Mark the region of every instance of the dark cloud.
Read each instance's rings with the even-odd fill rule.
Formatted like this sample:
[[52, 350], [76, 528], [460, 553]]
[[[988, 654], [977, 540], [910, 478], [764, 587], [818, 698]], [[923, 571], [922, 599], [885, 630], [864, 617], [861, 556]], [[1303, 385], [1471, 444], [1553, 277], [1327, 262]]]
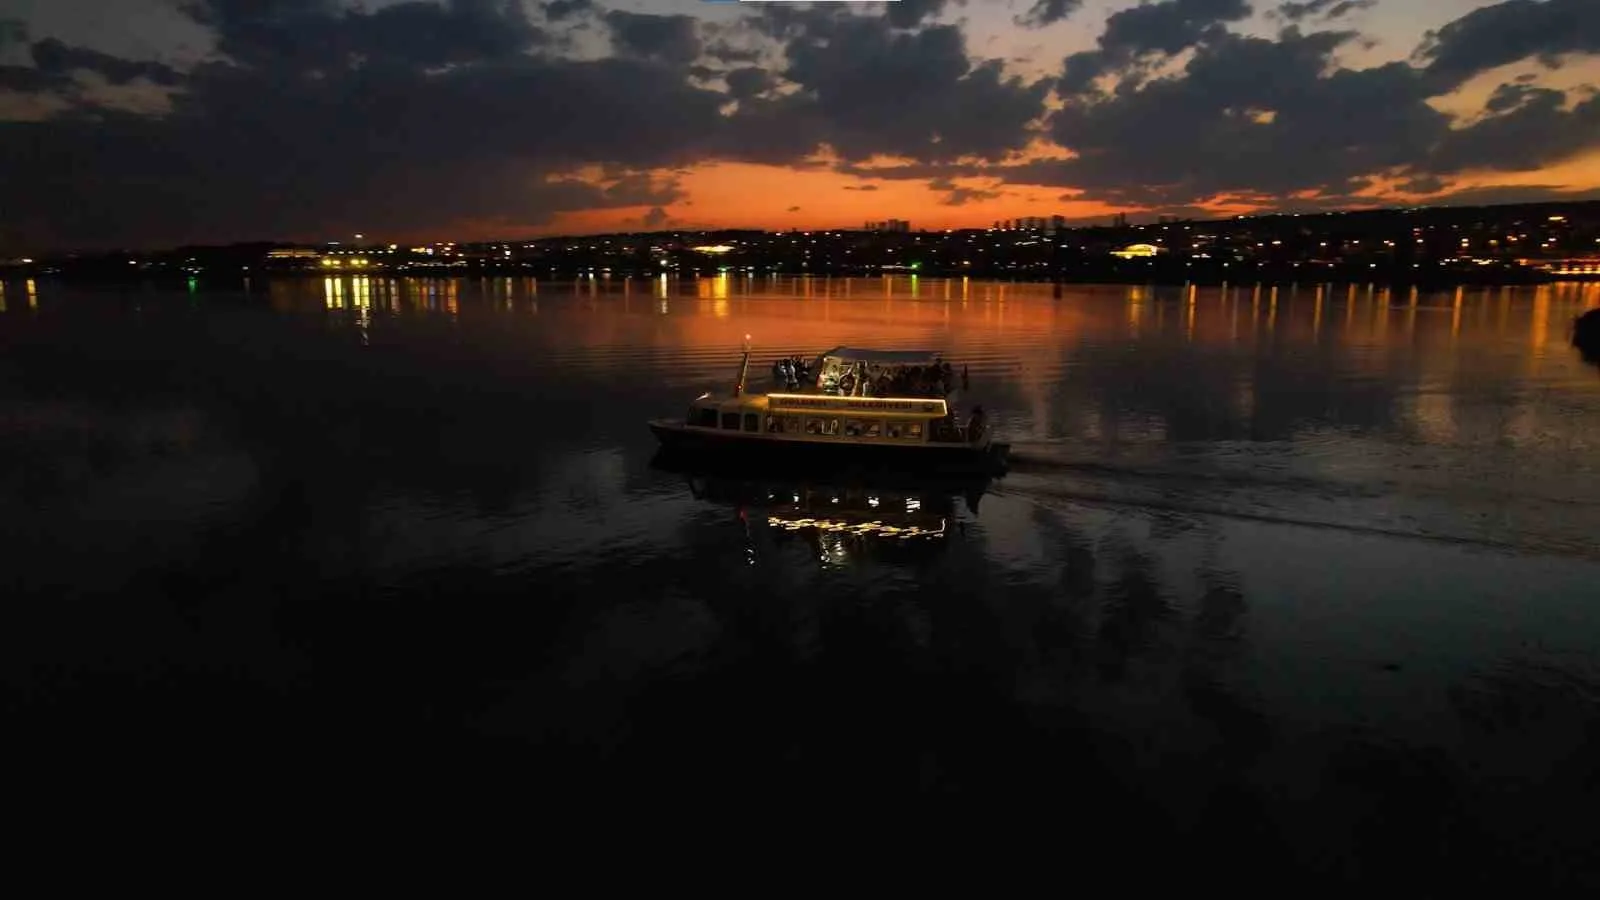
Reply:
[[[1471, 75], [1508, 61], [1599, 50], [1593, 2], [1512, 0], [1474, 12], [1432, 34], [1417, 60], [1358, 70], [1339, 67], [1336, 54], [1362, 40], [1355, 32], [1288, 29], [1271, 39], [1229, 31], [1251, 13], [1246, 0], [1162, 0], [1112, 13], [1094, 50], [1067, 58], [1060, 84], [1064, 107], [1048, 112], [1045, 100], [1057, 80], [1009, 77], [999, 61], [975, 59], [959, 26], [937, 23], [949, 0], [911, 0], [863, 11], [853, 4], [764, 4], [731, 23], [601, 9], [591, 0], [411, 0], [363, 9], [343, 0], [177, 0], [215, 38], [216, 56], [185, 71], [151, 60], [124, 59], [0, 24], [0, 47], [14, 66], [0, 66], [0, 87], [16, 121], [0, 121], [0, 209], [48, 242], [126, 244], [434, 228], [447, 232], [463, 222], [535, 226], [568, 209], [631, 208], [636, 223], [688, 204], [676, 179], [685, 168], [716, 159], [833, 169], [863, 179], [923, 179], [951, 206], [997, 197], [1002, 189], [958, 187], [961, 178], [1052, 186], [1125, 208], [1172, 210], [1225, 201], [1309, 210], [1370, 199], [1379, 184], [1432, 195], [1464, 172], [1529, 172], [1600, 146], [1600, 100], [1580, 90], [1562, 93], [1520, 78], [1496, 90], [1477, 115], [1458, 121], [1427, 103]], [[1368, 5], [1364, 0], [1296, 0], [1276, 5], [1283, 17], [1326, 22]], [[1073, 158], [1017, 164], [1015, 155], [1040, 135], [1055, 139]], [[595, 60], [593, 42], [581, 23], [600, 23], [614, 53]], [[1030, 16], [1058, 19], [1077, 3], [1033, 4]], [[161, 100], [160, 115], [136, 115], [129, 97]]]
[[1448, 206], [1487, 206], [1507, 204], [1557, 202], [1583, 202], [1600, 200], [1600, 189], [1572, 190], [1562, 186], [1546, 185], [1488, 185], [1456, 191], [1429, 199], [1429, 205]]
[[1397, 185], [1397, 189], [1403, 193], [1423, 195], [1438, 194], [1448, 186], [1444, 180], [1436, 176], [1419, 176], [1408, 180]]
[[1205, 39], [1180, 74], [1068, 104], [1052, 118], [1051, 133], [1061, 145], [1078, 152], [1075, 159], [1024, 166], [1011, 179], [1079, 187], [1093, 197], [1142, 205], [1196, 203], [1239, 192], [1283, 196], [1307, 190], [1340, 197], [1351, 193], [1360, 177], [1422, 161], [1448, 128], [1449, 119], [1426, 104], [1429, 94], [1416, 70], [1402, 63], [1363, 70], [1330, 70], [1333, 52], [1356, 37], [1352, 32], [1322, 32], [1304, 35], [1290, 29], [1276, 41], [1216, 32]]
[[717, 41], [708, 45], [704, 51], [705, 55], [726, 64], [752, 63], [759, 61], [762, 57], [762, 52], [758, 49], [737, 47], [725, 41]]
[[448, 65], [516, 57], [547, 38], [544, 32], [530, 23], [519, 0], [447, 0], [443, 3], [412, 0], [367, 12], [348, 10], [334, 0], [182, 0], [181, 8], [197, 22], [217, 31], [219, 52], [239, 63], [260, 68], [279, 68], [300, 71], [344, 68], [352, 64], [380, 68]]
[[730, 71], [724, 76], [728, 87], [729, 95], [737, 100], [746, 100], [754, 98], [774, 88], [777, 83], [775, 78], [763, 68], [746, 67]]
[[1028, 138], [1027, 126], [1042, 115], [1050, 81], [1005, 76], [998, 60], [975, 64], [968, 58], [963, 34], [956, 26], [929, 26], [914, 32], [895, 31], [885, 20], [821, 10], [798, 10], [773, 5], [763, 10], [767, 30], [784, 36], [788, 64], [781, 74], [799, 90], [748, 111], [746, 122], [758, 129], [779, 128], [792, 143], [796, 134], [810, 135], [804, 153], [820, 142], [830, 145], [845, 161], [858, 161], [882, 154], [929, 160], [951, 160], [966, 156], [994, 159], [1025, 146]]
[[897, 28], [914, 28], [924, 21], [937, 16], [947, 4], [947, 0], [898, 0], [886, 4], [885, 14], [890, 24]]
[[850, 163], [837, 164], [834, 168], [841, 173], [861, 178], [878, 178], [892, 180], [927, 180], [943, 178], [973, 177], [987, 174], [993, 168], [984, 164], [942, 162], [944, 163], [908, 163], [882, 166], [878, 165], [868, 166]]
[[665, 209], [659, 206], [651, 208], [643, 217], [641, 221], [642, 225], [647, 228], [659, 228], [669, 223], [672, 219]]
[[0, 19], [0, 51], [4, 51], [9, 44], [25, 44], [28, 40], [28, 31], [24, 23], [19, 20], [11, 19]]
[[[52, 37], [31, 44], [29, 51], [33, 66], [0, 66], [0, 89], [36, 94], [52, 91], [63, 99], [81, 97], [83, 89], [74, 76], [87, 72], [99, 75], [109, 84], [122, 86], [143, 80], [157, 86], [172, 87], [183, 82], [183, 76], [175, 70], [158, 62], [125, 60], [90, 49], [71, 47]], [[27, 32], [18, 25], [12, 35], [25, 37]]]
[[700, 56], [702, 46], [695, 19], [684, 15], [668, 16], [636, 13], [615, 10], [605, 13], [604, 19], [610, 28], [614, 44], [621, 53], [647, 59], [655, 59], [678, 64], [688, 64]]
[[1040, 28], [1065, 20], [1082, 7], [1083, 0], [1036, 0], [1027, 12], [1015, 18], [1017, 24], [1026, 27]]
[[1476, 75], [1507, 64], [1538, 57], [1552, 63], [1560, 55], [1574, 53], [1600, 54], [1600, 4], [1592, 0], [1510, 0], [1478, 9], [1429, 34], [1416, 55], [1427, 64], [1427, 71], [1440, 81], [1441, 91], [1463, 83]]
[[787, 211], [791, 213], [798, 212], [802, 209], [800, 206], [790, 206]]
[[593, 0], [552, 0], [541, 5], [541, 9], [546, 19], [553, 22], [562, 21], [595, 11], [596, 7]]
[[1566, 159], [1585, 148], [1600, 147], [1600, 98], [1592, 97], [1568, 110], [1566, 92], [1515, 85], [1504, 85], [1494, 94], [1489, 103], [1492, 113], [1469, 126], [1449, 132], [1426, 162], [1426, 169], [1439, 174], [1480, 169], [1507, 172], [1534, 171]]
[[948, 193], [941, 203], [950, 206], [961, 206], [971, 202], [976, 202], [991, 199], [995, 199], [1004, 195], [1000, 192], [981, 189], [967, 188], [956, 188]]
[[43, 75], [49, 77], [67, 76], [76, 71], [89, 71], [100, 75], [112, 84], [123, 85], [143, 78], [157, 85], [172, 86], [182, 82], [182, 76], [170, 67], [156, 62], [123, 60], [94, 50], [70, 47], [53, 38], [48, 38], [32, 45], [31, 52], [35, 67]]
[[[1326, 205], [1352, 202], [1375, 187], [1374, 175], [1407, 179], [1406, 190], [1425, 192], [1444, 189], [1438, 176], [1477, 171], [1534, 171], [1600, 147], [1600, 100], [1591, 95], [1577, 103], [1565, 93], [1520, 82], [1501, 86], [1488, 100], [1481, 116], [1460, 123], [1427, 103], [1446, 89], [1434, 70], [1398, 63], [1357, 70], [1338, 67], [1333, 54], [1361, 37], [1350, 30], [1303, 33], [1291, 26], [1275, 39], [1240, 36], [1222, 28], [1213, 17], [1238, 15], [1242, 7], [1214, 0], [1203, 15], [1179, 16], [1184, 0], [1129, 9], [1119, 28], [1111, 21], [1092, 62], [1081, 74], [1117, 73], [1122, 78], [1110, 92], [1079, 93], [1050, 119], [1050, 134], [1076, 158], [993, 170], [1013, 182], [1069, 186], [1084, 190], [1084, 198], [1138, 206], [1186, 205], [1230, 201], [1284, 207], [1292, 196], [1298, 204]], [[1151, 79], [1140, 63], [1144, 54], [1173, 55], [1181, 46], [1195, 53], [1180, 72]], [[1564, 39], [1535, 46], [1534, 55], [1575, 42]], [[1320, 4], [1313, 11], [1328, 16], [1336, 4]], [[1154, 27], [1157, 13], [1167, 16], [1163, 27]], [[1455, 25], [1440, 34], [1462, 34]]]
[[1485, 113], [1498, 114], [1510, 112], [1534, 102], [1544, 101], [1558, 108], [1565, 100], [1565, 93], [1530, 86], [1528, 82], [1520, 81], [1500, 85], [1485, 103]]
[[1098, 49], [1073, 54], [1065, 60], [1061, 87], [1064, 94], [1080, 94], [1091, 90], [1096, 80], [1105, 75], [1125, 73], [1155, 58], [1174, 56], [1204, 41], [1227, 35], [1223, 24], [1247, 19], [1253, 11], [1247, 0], [1168, 0], [1158, 3], [1148, 3], [1117, 12], [1108, 17], [1105, 30], [1098, 40]]
[[[368, 14], [322, 8], [313, 2], [264, 3], [215, 0], [192, 12], [218, 27], [219, 42], [240, 55], [187, 72], [166, 116], [144, 116], [90, 108], [48, 120], [0, 122], [0, 171], [28, 176], [0, 180], [0, 208], [33, 223], [42, 242], [102, 245], [163, 243], [230, 237], [264, 237], [449, 228], [463, 221], [504, 220], [510, 227], [537, 224], [564, 210], [667, 205], [682, 195], [675, 183], [642, 173], [697, 162], [723, 121], [718, 111], [726, 95], [692, 87], [674, 70], [644, 59], [563, 60], [531, 54], [540, 44], [517, 4], [458, 1], [426, 15], [409, 3]], [[119, 71], [88, 52], [56, 47], [45, 58]], [[392, 27], [405, 19], [455, 24], [419, 40]], [[364, 47], [369, 56], [325, 57], [308, 52], [309, 46]], [[584, 181], [569, 174], [595, 164], [608, 167], [604, 178]], [[302, 37], [281, 44], [288, 22]]]
[[1353, 12], [1372, 8], [1377, 5], [1378, 0], [1305, 0], [1298, 2], [1291, 0], [1282, 4], [1274, 11], [1277, 16], [1292, 22], [1299, 22], [1306, 19], [1321, 17], [1329, 21], [1343, 17]]
[[961, 206], [971, 202], [976, 202], [1001, 197], [1003, 193], [998, 191], [957, 186], [950, 178], [941, 177], [931, 180], [928, 185], [931, 190], [944, 192], [945, 196], [940, 201], [941, 205], [954, 206]]

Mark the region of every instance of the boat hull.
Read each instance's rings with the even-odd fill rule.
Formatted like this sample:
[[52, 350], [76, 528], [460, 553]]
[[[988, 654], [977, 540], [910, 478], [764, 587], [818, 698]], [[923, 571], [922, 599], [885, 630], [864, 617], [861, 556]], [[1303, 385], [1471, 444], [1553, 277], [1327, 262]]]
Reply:
[[682, 463], [784, 473], [858, 471], [912, 472], [996, 476], [1005, 474], [1010, 444], [994, 442], [982, 447], [967, 445], [932, 446], [926, 445], [903, 446], [836, 441], [790, 441], [744, 432], [723, 432], [685, 427], [680, 421], [655, 420], [648, 423], [668, 459]]

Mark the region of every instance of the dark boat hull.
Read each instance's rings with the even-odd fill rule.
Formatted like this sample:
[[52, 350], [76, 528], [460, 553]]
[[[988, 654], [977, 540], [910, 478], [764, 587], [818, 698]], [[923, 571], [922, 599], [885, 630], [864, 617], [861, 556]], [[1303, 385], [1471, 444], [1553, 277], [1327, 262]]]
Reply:
[[697, 468], [713, 467], [756, 472], [795, 474], [806, 472], [889, 472], [989, 476], [1005, 474], [1010, 444], [992, 443], [983, 448], [967, 445], [903, 447], [854, 443], [795, 442], [746, 437], [737, 432], [724, 433], [687, 428], [676, 422], [651, 421], [649, 426], [661, 444], [664, 463]]

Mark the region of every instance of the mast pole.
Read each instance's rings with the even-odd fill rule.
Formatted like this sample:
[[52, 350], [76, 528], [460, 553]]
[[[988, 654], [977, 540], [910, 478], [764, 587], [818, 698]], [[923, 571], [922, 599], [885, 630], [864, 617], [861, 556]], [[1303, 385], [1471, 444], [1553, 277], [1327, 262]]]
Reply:
[[749, 362], [751, 353], [751, 338], [748, 334], [744, 336], [742, 359], [739, 373], [733, 392], [733, 397], [741, 397], [746, 387]]

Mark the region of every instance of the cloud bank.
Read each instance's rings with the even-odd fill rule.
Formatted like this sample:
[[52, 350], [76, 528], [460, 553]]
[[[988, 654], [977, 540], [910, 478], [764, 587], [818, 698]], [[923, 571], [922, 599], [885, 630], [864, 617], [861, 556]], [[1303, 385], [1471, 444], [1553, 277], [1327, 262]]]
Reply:
[[[1408, 60], [1354, 69], [1345, 62], [1367, 37], [1344, 26], [1373, 4], [1364, 0], [1300, 0], [1265, 9], [1283, 30], [1266, 36], [1245, 29], [1256, 11], [1246, 0], [1162, 0], [1131, 5], [1091, 24], [1075, 0], [1041, 0], [1026, 7], [1016, 28], [1095, 27], [1093, 47], [1066, 55], [1050, 76], [1021, 74], [1004, 60], [985, 58], [967, 37], [979, 5], [917, 0], [881, 5], [763, 5], [716, 18], [612, 9], [590, 0], [408, 0], [363, 8], [335, 0], [176, 0], [183, 15], [214, 37], [214, 50], [200, 63], [124, 58], [34, 33], [27, 22], [0, 22], [0, 243], [97, 245], [328, 234], [383, 227], [401, 233], [486, 221], [518, 234], [576, 210], [629, 209], [644, 223], [664, 223], [685, 195], [682, 172], [709, 161], [832, 168], [882, 179], [923, 179], [953, 207], [1000, 196], [999, 184], [1059, 187], [1077, 199], [1140, 207], [1352, 202], [1386, 189], [1436, 195], [1462, 173], [1534, 173], [1600, 149], [1600, 99], [1593, 90], [1511, 79], [1464, 119], [1442, 112], [1435, 101], [1504, 66], [1523, 63], [1547, 72], [1600, 54], [1600, 4], [1589, 0], [1507, 0], [1487, 5], [1430, 32]], [[950, 178], [984, 176], [985, 187], [957, 186]]]

